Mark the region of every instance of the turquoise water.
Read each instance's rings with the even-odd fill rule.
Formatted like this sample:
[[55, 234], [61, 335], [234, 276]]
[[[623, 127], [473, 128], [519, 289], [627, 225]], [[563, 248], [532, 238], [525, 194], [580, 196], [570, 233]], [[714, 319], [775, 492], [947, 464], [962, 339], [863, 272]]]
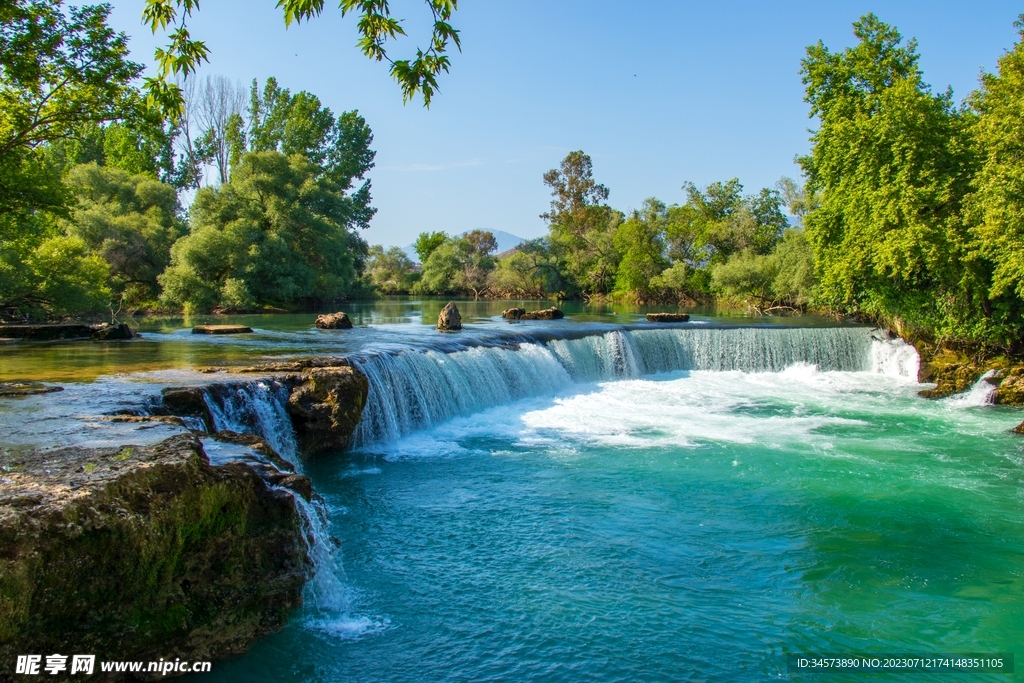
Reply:
[[[983, 382], [968, 394], [937, 402], [918, 398], [913, 350], [859, 327], [834, 328], [817, 319], [749, 320], [696, 315], [688, 325], [645, 328], [640, 310], [578, 307], [565, 320], [511, 325], [498, 316], [507, 302], [460, 302], [467, 331], [440, 335], [430, 325], [443, 302], [402, 300], [351, 307], [357, 329], [343, 332], [314, 330], [309, 314], [232, 319], [255, 327], [255, 335], [215, 339], [190, 335], [189, 326], [204, 320], [144, 322], [142, 339], [118, 344], [15, 345], [0, 353], [0, 377], [61, 382], [66, 391], [0, 402], [0, 448], [64, 444], [107, 445], [159, 440], [177, 429], [104, 422], [103, 414], [143, 407], [166, 385], [211, 382], [197, 367], [296, 356], [348, 354], [371, 377], [371, 396], [354, 452], [321, 455], [303, 465], [326, 504], [327, 534], [315, 528], [318, 574], [287, 628], [253, 645], [249, 652], [188, 681], [575, 681], [948, 680], [1024, 680], [1016, 675], [789, 674], [787, 653], [1020, 653], [1024, 636], [1024, 440], [1006, 431], [1024, 418], [1019, 411], [985, 404], [991, 387]], [[291, 430], [274, 389], [256, 386], [215, 407], [226, 424], [254, 424], [285, 453]]]
[[[283, 631], [258, 644], [244, 657], [218, 665], [201, 680], [408, 681], [723, 681], [801, 678], [862, 681], [866, 675], [787, 675], [786, 652], [1014, 652], [1024, 640], [1024, 453], [1019, 439], [1005, 432], [1021, 419], [1015, 411], [980, 405], [983, 395], [936, 402], [919, 399], [912, 379], [878, 372], [826, 372], [798, 363], [781, 372], [674, 372], [638, 379], [576, 385], [552, 396], [531, 398], [464, 416], [388, 444], [314, 460], [305, 467], [328, 504], [349, 603], [343, 613], [319, 613], [311, 605]], [[1009, 680], [1005, 675], [969, 675], [969, 680]], [[904, 680], [906, 675], [872, 674], [871, 679]]]

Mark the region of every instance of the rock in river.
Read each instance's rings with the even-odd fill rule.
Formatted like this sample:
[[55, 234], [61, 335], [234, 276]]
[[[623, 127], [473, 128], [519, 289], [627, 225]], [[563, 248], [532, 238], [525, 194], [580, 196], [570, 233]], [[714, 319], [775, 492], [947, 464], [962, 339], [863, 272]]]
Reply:
[[319, 315], [315, 322], [315, 326], [320, 329], [352, 329], [353, 325], [348, 315], [343, 312], [337, 312], [329, 314]]
[[301, 448], [306, 453], [343, 450], [347, 448], [352, 434], [360, 420], [368, 392], [368, 380], [364, 374], [349, 366], [312, 368], [303, 372], [299, 381], [289, 396], [287, 410], [292, 419]]
[[439, 315], [437, 325], [438, 330], [452, 331], [462, 329], [461, 316], [457, 307], [453, 302], [449, 302], [442, 310]]
[[552, 320], [564, 318], [564, 313], [557, 308], [553, 306], [551, 308], [528, 312], [521, 315], [519, 319], [528, 320]]
[[234, 334], [253, 333], [253, 328], [242, 325], [228, 325], [198, 325], [192, 328], [192, 334], [204, 334], [217, 335]]
[[522, 316], [526, 314], [526, 309], [518, 307], [506, 309], [502, 312], [502, 317], [509, 320], [518, 320], [522, 318]]
[[645, 315], [648, 322], [688, 322], [690, 317], [688, 314], [682, 313], [649, 313]]

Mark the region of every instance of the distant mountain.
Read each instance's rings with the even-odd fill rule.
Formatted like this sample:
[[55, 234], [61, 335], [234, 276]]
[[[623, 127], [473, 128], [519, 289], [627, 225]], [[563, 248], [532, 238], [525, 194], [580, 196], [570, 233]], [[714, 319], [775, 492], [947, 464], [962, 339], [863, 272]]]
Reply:
[[[496, 253], [502, 253], [515, 247], [525, 241], [524, 238], [519, 237], [510, 233], [503, 231], [490, 230], [496, 239], [498, 246]], [[410, 259], [415, 263], [419, 263], [419, 258], [415, 250], [414, 245], [410, 244], [402, 249]]]

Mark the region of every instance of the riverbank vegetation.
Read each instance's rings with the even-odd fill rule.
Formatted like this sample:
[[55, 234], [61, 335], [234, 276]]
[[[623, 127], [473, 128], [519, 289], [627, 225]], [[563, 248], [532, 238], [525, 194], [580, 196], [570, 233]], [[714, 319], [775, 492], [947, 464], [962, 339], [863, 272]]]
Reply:
[[356, 111], [335, 115], [311, 92], [292, 93], [272, 79], [244, 90], [223, 78], [187, 78], [179, 84], [184, 106], [176, 117], [147, 101], [140, 64], [130, 61], [126, 37], [107, 26], [108, 7], [65, 8], [60, 3], [19, 0], [2, 9], [0, 91], [6, 116], [0, 119], [0, 311], [6, 319], [93, 315], [131, 309], [244, 310], [325, 303], [352, 296], [407, 293], [481, 297], [607, 300], [668, 304], [730, 303], [761, 312], [810, 310], [871, 318], [905, 335], [982, 353], [1020, 353], [1024, 307], [1024, 124], [1024, 48], [1019, 42], [961, 103], [923, 81], [916, 45], [871, 14], [854, 23], [857, 45], [836, 53], [822, 43], [809, 47], [801, 71], [813, 127], [810, 152], [799, 160], [805, 177], [749, 192], [736, 178], [682, 187], [686, 201], [672, 204], [653, 197], [628, 213], [614, 207], [587, 154], [574, 150], [541, 179], [551, 191], [547, 234], [499, 255], [493, 235], [480, 230], [461, 235], [424, 232], [416, 242], [417, 264], [400, 249], [368, 245], [360, 234], [374, 215], [366, 174], [373, 168], [372, 131]]

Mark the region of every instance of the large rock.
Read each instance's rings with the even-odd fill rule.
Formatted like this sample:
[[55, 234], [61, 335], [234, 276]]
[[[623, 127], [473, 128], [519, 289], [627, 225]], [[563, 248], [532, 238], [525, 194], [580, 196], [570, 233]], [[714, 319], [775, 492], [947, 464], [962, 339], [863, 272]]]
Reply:
[[649, 322], [665, 323], [674, 322], [688, 322], [690, 315], [683, 313], [647, 313], [645, 319]]
[[564, 318], [564, 313], [557, 308], [553, 306], [551, 308], [527, 312], [520, 316], [520, 319], [529, 320], [551, 320]]
[[162, 390], [163, 406], [169, 414], [181, 417], [193, 417], [201, 419], [205, 427], [205, 431], [212, 432], [215, 427], [213, 417], [206, 402], [205, 393], [203, 387], [186, 387], [182, 388], [170, 387]]
[[437, 327], [438, 330], [451, 331], [462, 329], [461, 316], [457, 307], [453, 302], [449, 302], [441, 311], [438, 318]]
[[315, 327], [322, 329], [352, 329], [353, 325], [348, 315], [343, 312], [337, 312], [335, 313], [320, 315], [316, 318]]
[[212, 468], [197, 438], [181, 434], [152, 447], [70, 448], [0, 455], [0, 658], [9, 677], [16, 657], [23, 654], [94, 653], [98, 660], [211, 660], [241, 654], [253, 641], [285, 625], [293, 609], [301, 605], [303, 585], [312, 568], [295, 500], [289, 491], [268, 485], [253, 468], [238, 462]]
[[350, 366], [312, 368], [304, 371], [288, 399], [287, 408], [294, 424], [300, 447], [305, 454], [346, 449], [350, 444], [352, 434], [360, 420], [368, 392], [368, 380], [361, 372]]
[[92, 339], [101, 341], [130, 339], [138, 335], [126, 324], [121, 323], [116, 325], [103, 323], [94, 324], [76, 323], [52, 323], [48, 324], [24, 324], [0, 325], [0, 338], [19, 339], [27, 341], [44, 341], [82, 339]]
[[526, 314], [526, 309], [518, 307], [513, 308], [505, 309], [502, 313], [502, 317], [506, 319], [513, 320], [518, 320], [522, 318], [522, 316]]
[[1019, 406], [1024, 406], [1024, 366], [1018, 366], [996, 375], [993, 379], [997, 386], [993, 398], [993, 402], [1000, 405]]

